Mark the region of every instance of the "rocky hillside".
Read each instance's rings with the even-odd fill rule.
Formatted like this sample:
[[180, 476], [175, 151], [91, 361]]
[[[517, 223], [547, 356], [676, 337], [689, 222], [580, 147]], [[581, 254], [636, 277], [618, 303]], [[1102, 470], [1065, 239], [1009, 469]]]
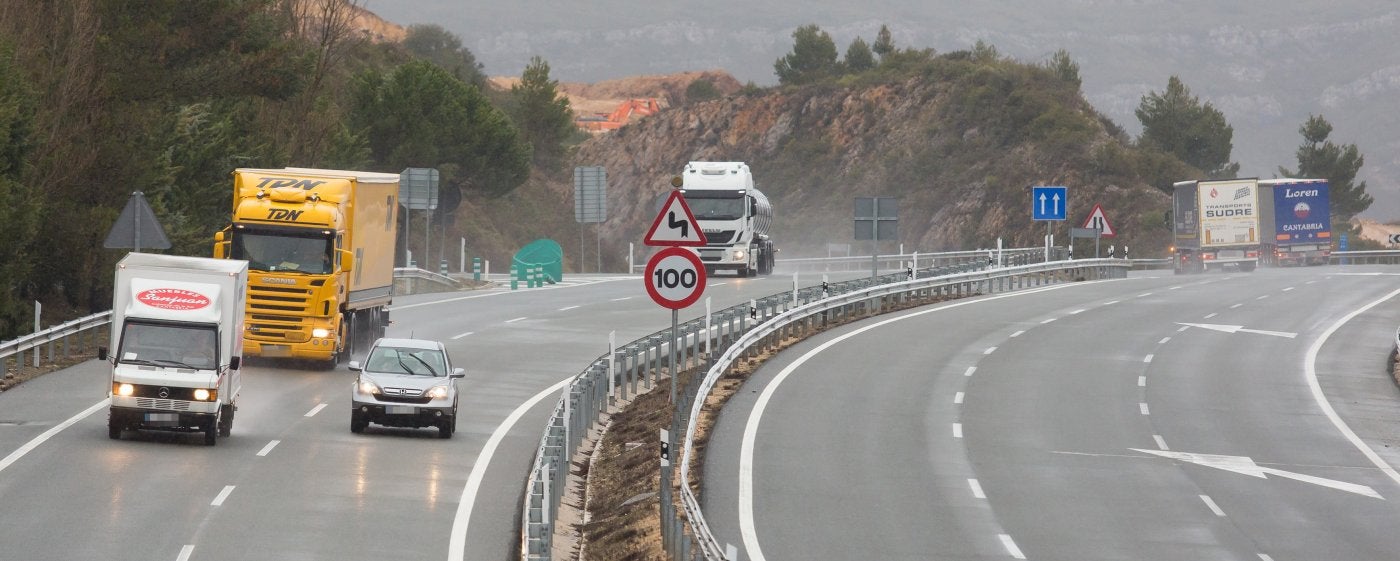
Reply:
[[[865, 242], [853, 242], [853, 197], [888, 196], [900, 198], [900, 240], [910, 252], [994, 247], [998, 236], [1011, 246], [1040, 245], [1046, 225], [1030, 221], [1030, 185], [1067, 185], [1071, 192], [1070, 222], [1083, 221], [1095, 203], [1101, 204], [1120, 235], [1116, 243], [1130, 243], [1134, 256], [1163, 255], [1169, 236], [1163, 218], [1170, 199], [1154, 186], [1186, 172], [1178, 161], [1156, 161], [1125, 144], [1124, 136], [1085, 102], [1077, 87], [1040, 68], [1007, 61], [980, 62], [941, 56], [910, 75], [873, 78], [848, 84], [776, 89], [764, 94], [740, 96], [668, 110], [584, 143], [577, 152], [576, 165], [602, 165], [607, 167], [609, 219], [602, 231], [606, 255], [625, 254], [628, 241], [640, 243], [674, 174], [689, 160], [746, 160], [776, 209], [774, 236], [784, 257], [827, 255], [827, 244], [854, 244], [854, 253], [865, 253]], [[553, 182], [560, 197], [572, 197], [571, 183]], [[1059, 242], [1068, 234], [1066, 222], [1055, 227]]]

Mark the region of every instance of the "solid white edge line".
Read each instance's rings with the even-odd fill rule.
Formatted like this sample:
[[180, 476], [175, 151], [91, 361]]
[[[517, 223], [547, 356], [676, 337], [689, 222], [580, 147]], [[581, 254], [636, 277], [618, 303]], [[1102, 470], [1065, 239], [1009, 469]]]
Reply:
[[[1055, 285], [1022, 291], [960, 301], [932, 308], [907, 313], [858, 328], [827, 341], [807, 352], [782, 369], [764, 388], [751, 409], [744, 428], [740, 451], [738, 496], [739, 510], [739, 525], [742, 539], [749, 561], [766, 561], [756, 535], [753, 511], [753, 454], [757, 431], [762, 415], [773, 395], [784, 380], [809, 360], [830, 347], [871, 330], [903, 320], [949, 309], [996, 300], [1079, 286], [1083, 286], [1121, 279], [1111, 279], [1081, 283]], [[955, 438], [961, 438], [961, 423], [954, 423]], [[460, 561], [460, 558], [453, 558], [449, 561]], [[461, 504], [467, 504], [465, 498]]]
[[84, 419], [110, 403], [110, 397], [97, 403], [59, 424], [42, 433], [5, 457], [0, 463], [0, 471], [2, 471], [34, 449], [63, 430]]
[[181, 549], [176, 561], [188, 561], [191, 556], [194, 549], [194, 545], [184, 545]]
[[259, 451], [256, 455], [260, 457], [264, 457], [268, 455], [279, 443], [280, 445], [280, 440], [272, 440]]
[[320, 403], [309, 411], [303, 416], [307, 417], [311, 417], [315, 415], [328, 406], [328, 403]]
[[1199, 496], [1212, 512], [1219, 517], [1225, 517], [1226, 515], [1224, 511], [1207, 495], [1203, 494]]
[[968, 481], [972, 493], [975, 498], [981, 499], [985, 499], [986, 497], [985, 493], [977, 479], [969, 478]]
[[235, 485], [226, 485], [211, 503], [211, 506], [221, 506], [235, 488]]
[[1374, 301], [1346, 315], [1330, 326], [1315, 340], [1306, 353], [1304, 363], [1305, 377], [1315, 401], [1339, 432], [1370, 460], [1378, 468], [1395, 482], [1400, 485], [1400, 474], [1389, 464], [1382, 459], [1372, 448], [1359, 438], [1351, 428], [1339, 417], [1321, 389], [1316, 370], [1316, 361], [1321, 348], [1331, 336], [1345, 324], [1361, 314], [1380, 304], [1385, 302], [1400, 294], [1399, 288]]
[[527, 411], [546, 398], [557, 394], [574, 379], [570, 376], [543, 390], [519, 406], [493, 431], [473, 465], [461, 495], [453, 522], [449, 544], [448, 561], [462, 561], [470, 519], [476, 498], [488, 467], [497, 449], [508, 433]]
[[473, 332], [465, 332], [458, 335], [451, 337], [452, 340], [457, 340], [471, 335], [475, 333]]
[[1026, 557], [1013, 540], [1009, 534], [999, 534], [998, 536], [1004, 547], [1013, 558], [1024, 560]]

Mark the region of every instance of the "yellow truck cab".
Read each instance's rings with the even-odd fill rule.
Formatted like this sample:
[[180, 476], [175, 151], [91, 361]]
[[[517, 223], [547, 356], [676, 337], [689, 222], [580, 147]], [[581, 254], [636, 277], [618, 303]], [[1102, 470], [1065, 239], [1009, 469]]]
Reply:
[[243, 353], [248, 356], [307, 359], [336, 364], [348, 356], [358, 342], [363, 345], [380, 337], [389, 321], [387, 306], [391, 303], [399, 174], [300, 168], [235, 170], [232, 224], [216, 236], [215, 257], [246, 260], [250, 264]]

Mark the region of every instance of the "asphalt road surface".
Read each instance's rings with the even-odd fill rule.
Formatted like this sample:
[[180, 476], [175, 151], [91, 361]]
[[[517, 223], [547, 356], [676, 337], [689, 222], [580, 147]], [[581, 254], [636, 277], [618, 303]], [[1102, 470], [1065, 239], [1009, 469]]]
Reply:
[[[455, 364], [465, 368], [457, 434], [450, 440], [438, 440], [435, 429], [397, 429], [373, 426], [360, 436], [349, 431], [349, 392], [354, 375], [344, 367], [328, 372], [257, 361], [245, 367], [245, 385], [231, 436], [208, 448], [197, 435], [139, 432], [114, 442], [105, 435], [108, 375], [100, 362], [92, 361], [35, 379], [0, 395], [0, 560], [336, 560], [439, 559], [498, 560], [507, 558], [518, 542], [518, 512], [526, 474], [561, 382], [573, 376], [606, 351], [610, 330], [621, 344], [670, 326], [670, 313], [649, 300], [639, 277], [568, 278], [565, 285], [521, 291], [496, 290], [397, 297], [387, 335], [444, 340]], [[749, 279], [712, 276], [706, 291], [716, 310], [791, 288], [791, 275]], [[703, 314], [703, 302], [681, 312], [684, 320]], [[802, 286], [820, 283], [820, 276], [806, 275]]]
[[1400, 474], [1400, 392], [1384, 370], [1400, 315], [1400, 275], [1389, 267], [1319, 267], [1187, 276], [1137, 271], [1127, 279], [1075, 284], [947, 303], [865, 320], [801, 342], [762, 367], [726, 407], [709, 443], [701, 503], [719, 541], [735, 544], [747, 560], [949, 559], [1124, 560], [1369, 560], [1397, 558], [1400, 547]]

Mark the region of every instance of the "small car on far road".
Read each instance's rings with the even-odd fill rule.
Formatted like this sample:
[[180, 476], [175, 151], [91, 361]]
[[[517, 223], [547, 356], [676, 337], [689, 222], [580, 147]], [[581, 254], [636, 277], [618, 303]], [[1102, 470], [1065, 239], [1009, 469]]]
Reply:
[[386, 426], [419, 428], [436, 426], [442, 439], [451, 438], [456, 428], [458, 397], [456, 379], [464, 377], [463, 368], [453, 368], [443, 343], [433, 340], [382, 338], [373, 343], [362, 366], [357, 360], [349, 363], [349, 369], [359, 373], [352, 387], [351, 432], [361, 433], [371, 422]]

